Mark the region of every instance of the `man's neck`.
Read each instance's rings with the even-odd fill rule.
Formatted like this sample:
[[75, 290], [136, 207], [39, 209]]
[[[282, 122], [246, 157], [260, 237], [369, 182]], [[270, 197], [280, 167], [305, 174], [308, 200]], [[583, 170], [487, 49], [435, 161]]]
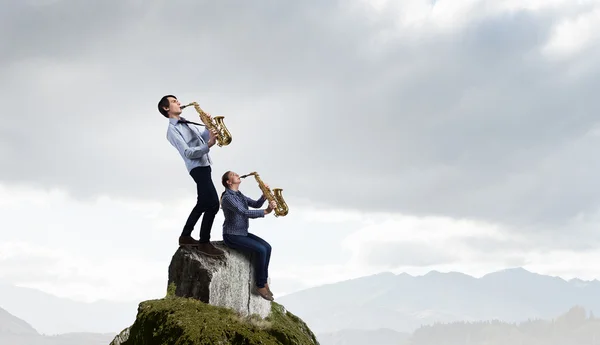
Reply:
[[175, 115], [171, 114], [170, 116], [169, 114], [169, 118], [172, 118], [178, 120], [178, 121], [181, 120], [180, 115]]
[[239, 190], [239, 186], [231, 186], [230, 189], [237, 192]]

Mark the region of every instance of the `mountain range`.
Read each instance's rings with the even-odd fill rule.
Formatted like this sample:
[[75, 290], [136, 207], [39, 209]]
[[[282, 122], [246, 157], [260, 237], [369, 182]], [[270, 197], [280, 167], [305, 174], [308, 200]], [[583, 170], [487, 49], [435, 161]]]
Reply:
[[[311, 288], [276, 298], [278, 302], [303, 319], [317, 335], [323, 345], [336, 344], [350, 344], [357, 339], [380, 339], [379, 344], [397, 344], [422, 325], [463, 321], [497, 320], [507, 322], [520, 322], [532, 319], [551, 319], [578, 305], [600, 316], [600, 282], [575, 279], [570, 280], [534, 273], [521, 268], [514, 268], [491, 273], [479, 278], [456, 272], [444, 273], [433, 271], [421, 276], [402, 274], [383, 273]], [[0, 282], [0, 340], [0, 344], [22, 344], [17, 341], [6, 342], [7, 337], [36, 337], [36, 341], [31, 340], [26, 344], [70, 344], [64, 340], [83, 335], [90, 339], [79, 343], [94, 344], [93, 337], [104, 340], [112, 337], [134, 321], [139, 301], [121, 302], [100, 301], [93, 303], [83, 303], [57, 297], [33, 289], [23, 288]], [[56, 343], [43, 343], [49, 339], [61, 339]]]
[[108, 345], [116, 335], [112, 334], [78, 333], [70, 333], [50, 336], [41, 334], [25, 321], [11, 314], [0, 307], [0, 344], [13, 345], [77, 345], [81, 344], [92, 345]]
[[58, 297], [35, 289], [15, 286], [0, 280], [0, 307], [19, 319], [26, 320], [39, 334], [52, 335], [76, 332], [93, 333], [118, 333], [126, 326], [131, 324], [135, 319], [139, 301], [124, 302], [98, 301], [91, 303], [80, 302]]
[[569, 280], [530, 272], [522, 268], [514, 268], [491, 273], [479, 278], [456, 272], [444, 273], [432, 271], [422, 276], [414, 276], [404, 273], [400, 274], [384, 273], [312, 288], [278, 298], [278, 302], [284, 305], [308, 323], [316, 334], [327, 334], [349, 330], [374, 330], [384, 328], [400, 332], [410, 333], [422, 325], [460, 321], [496, 320], [508, 322], [519, 322], [531, 319], [551, 319], [577, 305], [593, 312], [600, 310], [600, 281]]

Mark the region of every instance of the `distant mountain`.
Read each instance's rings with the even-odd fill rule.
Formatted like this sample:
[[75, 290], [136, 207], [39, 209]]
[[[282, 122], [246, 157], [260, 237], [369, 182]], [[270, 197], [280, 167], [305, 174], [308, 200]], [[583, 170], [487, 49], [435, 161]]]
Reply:
[[104, 334], [82, 333], [67, 334], [52, 336], [46, 336], [38, 334], [36, 335], [26, 335], [22, 334], [18, 335], [12, 334], [0, 334], [0, 344], [13, 345], [79, 345], [83, 344], [88, 345], [108, 345], [116, 335], [114, 334]]
[[[521, 268], [516, 268], [491, 273], [478, 279], [461, 273], [442, 273], [433, 271], [421, 276], [412, 276], [405, 273], [401, 274], [384, 273], [308, 289], [277, 298], [277, 302], [287, 307], [304, 320], [317, 335], [341, 337], [349, 331], [387, 329], [408, 334], [421, 326], [438, 322], [497, 320], [509, 322], [520, 322], [529, 319], [550, 319], [578, 304], [600, 316], [600, 282], [575, 279], [568, 281], [560, 278], [536, 274]], [[0, 281], [0, 307], [27, 323], [6, 319], [6, 314], [0, 312], [0, 327], [6, 327], [27, 334], [32, 328], [40, 333], [49, 335], [75, 332], [82, 333], [86, 332], [115, 334], [134, 322], [137, 310], [138, 301], [124, 303], [103, 301], [94, 303], [83, 303], [57, 297], [37, 290], [13, 286]], [[1, 340], [0, 344], [12, 344]]]
[[105, 334], [77, 333], [65, 334], [54, 336], [45, 336], [40, 334], [30, 325], [25, 321], [9, 313], [6, 309], [0, 308], [0, 344], [13, 345], [77, 345], [81, 344], [92, 345], [107, 345], [114, 338], [115, 334]]
[[38, 335], [38, 333], [33, 327], [23, 320], [16, 317], [4, 309], [0, 307], [0, 335], [9, 335], [7, 334], [16, 335]]
[[326, 333], [318, 335], [318, 340], [321, 345], [363, 345], [367, 344], [376, 345], [401, 345], [408, 344], [407, 340], [408, 340], [411, 334], [403, 333], [388, 329], [377, 329], [375, 330], [346, 330], [330, 333]]
[[545, 319], [552, 318], [577, 305], [598, 313], [600, 309], [600, 281], [569, 280], [532, 273], [520, 267], [491, 273], [480, 278], [476, 278], [460, 273], [442, 273], [434, 271], [422, 276], [403, 274], [384, 273], [303, 290], [278, 298], [278, 302], [293, 310], [318, 334], [331, 333], [347, 329], [360, 330], [370, 330], [386, 328], [401, 332], [412, 332], [420, 326], [440, 322], [495, 320], [518, 322], [536, 318]]
[[[416, 330], [405, 343], [396, 345], [472, 345], [476, 344], [499, 345], [513, 345], [517, 344], [538, 345], [597, 345], [600, 341], [600, 321], [580, 306], [575, 306], [568, 311], [554, 318], [547, 320], [536, 319], [517, 323], [507, 323], [499, 321], [490, 320], [475, 322], [458, 322], [446, 324], [438, 324], [422, 327]], [[334, 345], [324, 343], [321, 345]]]
[[[138, 301], [125, 303], [104, 301], [92, 303], [84, 303], [58, 297], [33, 289], [14, 286], [0, 280], [0, 307], [8, 311], [13, 315], [28, 322], [40, 333], [50, 335], [76, 332], [87, 333], [117, 333], [134, 321], [137, 311]], [[2, 325], [2, 314], [0, 314], [0, 325]]]

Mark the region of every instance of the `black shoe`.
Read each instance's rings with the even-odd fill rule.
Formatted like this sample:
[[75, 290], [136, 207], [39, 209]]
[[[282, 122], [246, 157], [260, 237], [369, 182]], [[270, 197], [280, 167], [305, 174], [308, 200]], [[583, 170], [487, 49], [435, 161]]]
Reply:
[[198, 247], [199, 243], [200, 242], [194, 239], [190, 236], [180, 236], [179, 239], [179, 244], [180, 246], [191, 247]]
[[224, 251], [219, 249], [215, 247], [209, 242], [202, 242], [204, 243], [199, 243], [197, 247], [199, 252], [200, 251], [204, 254], [211, 256], [224, 256]]

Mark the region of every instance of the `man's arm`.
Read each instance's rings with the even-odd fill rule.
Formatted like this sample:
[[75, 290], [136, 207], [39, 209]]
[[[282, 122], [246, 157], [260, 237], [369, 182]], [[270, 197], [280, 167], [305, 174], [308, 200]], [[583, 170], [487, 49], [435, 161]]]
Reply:
[[247, 201], [249, 206], [254, 208], [258, 208], [262, 207], [262, 206], [266, 200], [265, 196], [264, 195], [260, 195], [262, 196], [257, 200], [254, 200], [246, 196], [245, 197]]
[[209, 152], [209, 145], [206, 143], [196, 147], [189, 147], [185, 141], [180, 133], [173, 129], [174, 128], [169, 127], [167, 134], [167, 138], [170, 143], [184, 156], [189, 159], [199, 159], [203, 156]]
[[265, 213], [264, 210], [249, 210], [244, 207], [237, 199], [233, 198], [229, 195], [223, 195], [222, 204], [223, 209], [227, 209], [243, 215], [249, 218], [257, 218], [264, 217]]

